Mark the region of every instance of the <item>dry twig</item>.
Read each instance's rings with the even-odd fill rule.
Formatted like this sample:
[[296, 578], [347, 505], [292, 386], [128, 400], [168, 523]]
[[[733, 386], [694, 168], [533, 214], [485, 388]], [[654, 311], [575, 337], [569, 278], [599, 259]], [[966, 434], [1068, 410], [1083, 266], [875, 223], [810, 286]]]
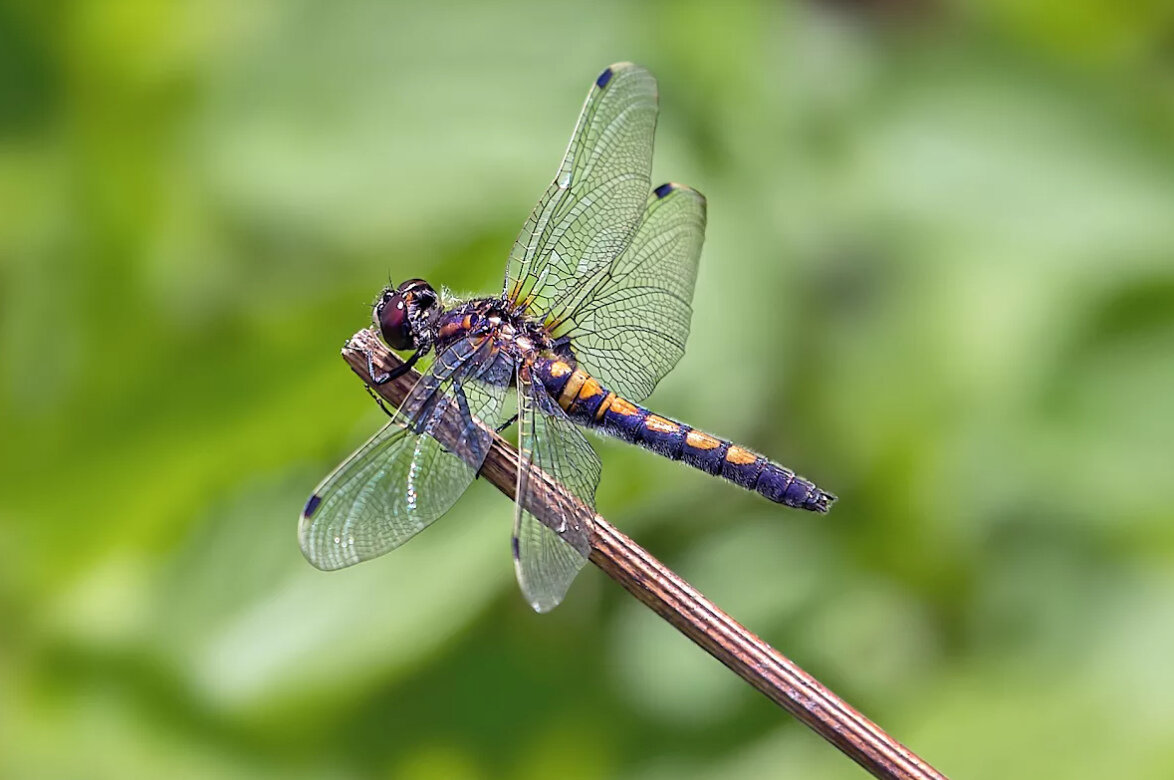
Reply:
[[[765, 642], [751, 633], [637, 544], [596, 514], [590, 521], [592, 528], [590, 561], [673, 626], [757, 689], [877, 777], [906, 780], [945, 777]], [[358, 332], [343, 349], [343, 356], [357, 375], [387, 401], [398, 406], [419, 376], [413, 371], [383, 385], [371, 386], [367, 358], [369, 351], [378, 370], [389, 371], [403, 362], [369, 329]], [[480, 474], [512, 500], [516, 489], [518, 461], [516, 449], [497, 435]], [[542, 513], [543, 496], [561, 488], [548, 479], [540, 478], [541, 485], [529, 510], [545, 524], [551, 515]], [[459, 430], [459, 426], [442, 426], [436, 435], [444, 444], [445, 429]]]

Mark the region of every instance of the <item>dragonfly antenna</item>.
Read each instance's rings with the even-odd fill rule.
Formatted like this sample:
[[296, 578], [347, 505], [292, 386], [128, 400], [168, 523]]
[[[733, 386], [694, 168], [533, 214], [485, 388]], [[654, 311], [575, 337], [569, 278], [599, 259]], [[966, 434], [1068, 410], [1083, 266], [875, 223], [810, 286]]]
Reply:
[[[731, 618], [696, 589], [593, 511], [584, 521], [592, 528], [590, 561], [701, 648], [875, 776], [889, 780], [944, 780], [944, 776], [778, 651]], [[384, 400], [398, 407], [420, 377], [414, 370], [375, 386], [367, 370], [371, 363], [381, 372], [392, 372], [404, 362], [387, 348], [369, 328], [355, 334], [341, 353], [354, 372]], [[496, 433], [492, 446], [479, 474], [513, 500], [517, 484], [518, 452]], [[527, 510], [557, 533], [564, 514], [555, 506], [566, 506], [570, 494], [543, 473], [531, 474], [531, 483], [540, 482], [540, 489], [533, 490]], [[455, 419], [452, 425], [439, 425], [433, 434], [444, 444], [445, 436], [459, 436], [464, 426]]]

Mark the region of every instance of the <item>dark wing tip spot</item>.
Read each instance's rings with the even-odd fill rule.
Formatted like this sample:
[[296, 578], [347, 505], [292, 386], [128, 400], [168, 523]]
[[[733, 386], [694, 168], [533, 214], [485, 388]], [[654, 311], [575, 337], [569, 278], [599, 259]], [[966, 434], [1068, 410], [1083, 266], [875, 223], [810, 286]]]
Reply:
[[302, 512], [302, 516], [307, 519], [311, 517], [321, 503], [321, 497], [314, 493], [308, 500]]
[[653, 191], [657, 198], [663, 198], [673, 191], [676, 186], [673, 182], [669, 182], [656, 187]]
[[520, 558], [520, 544], [519, 539], [516, 535], [513, 536], [511, 542], [513, 558], [516, 560]]
[[612, 78], [614, 73], [611, 67], [607, 67], [597, 78], [595, 83], [600, 89], [605, 88]]

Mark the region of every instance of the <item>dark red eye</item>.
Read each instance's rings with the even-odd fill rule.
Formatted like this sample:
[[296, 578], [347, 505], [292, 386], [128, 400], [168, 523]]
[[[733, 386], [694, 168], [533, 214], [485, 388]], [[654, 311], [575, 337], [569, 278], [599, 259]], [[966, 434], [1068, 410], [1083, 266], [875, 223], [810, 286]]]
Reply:
[[394, 293], [377, 307], [377, 318], [381, 334], [384, 340], [392, 349], [405, 350], [413, 348], [414, 344], [406, 304], [403, 297], [398, 293]]

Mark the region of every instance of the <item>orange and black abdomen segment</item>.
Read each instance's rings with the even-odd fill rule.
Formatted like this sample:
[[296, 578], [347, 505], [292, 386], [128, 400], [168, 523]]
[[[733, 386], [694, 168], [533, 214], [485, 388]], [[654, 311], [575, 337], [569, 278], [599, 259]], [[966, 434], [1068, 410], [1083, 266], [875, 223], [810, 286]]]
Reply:
[[826, 512], [835, 498], [792, 471], [754, 452], [671, 419], [660, 416], [609, 391], [581, 368], [565, 360], [549, 358], [535, 362], [535, 372], [546, 388], [572, 420], [714, 475], [722, 477], [778, 503], [813, 511]]

